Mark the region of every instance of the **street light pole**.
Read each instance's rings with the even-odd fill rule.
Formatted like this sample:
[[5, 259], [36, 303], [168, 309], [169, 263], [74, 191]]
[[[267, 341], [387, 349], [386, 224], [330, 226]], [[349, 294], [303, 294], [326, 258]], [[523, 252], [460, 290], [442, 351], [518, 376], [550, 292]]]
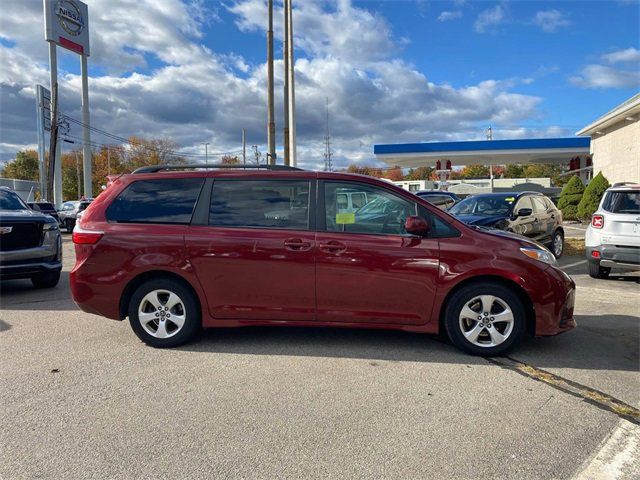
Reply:
[[267, 111], [268, 133], [267, 141], [268, 147], [269, 164], [276, 164], [275, 141], [274, 103], [274, 69], [273, 46], [273, 0], [268, 0], [268, 20], [267, 43], [267, 71], [268, 107]]

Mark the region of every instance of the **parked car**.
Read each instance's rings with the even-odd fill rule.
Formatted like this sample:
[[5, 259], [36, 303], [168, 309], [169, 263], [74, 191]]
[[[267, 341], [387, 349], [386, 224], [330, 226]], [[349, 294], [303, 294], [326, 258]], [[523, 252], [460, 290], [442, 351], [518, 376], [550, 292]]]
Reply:
[[8, 279], [29, 278], [36, 288], [50, 288], [56, 286], [59, 280], [62, 266], [62, 257], [61, 236], [57, 221], [49, 215], [33, 210], [13, 191], [5, 187], [0, 187], [0, 279]]
[[[475, 355], [498, 355], [507, 352], [526, 332], [540, 336], [554, 335], [572, 329], [575, 283], [558, 266], [548, 250], [521, 236], [500, 231], [472, 228], [409, 192], [379, 179], [343, 173], [314, 172], [282, 167], [193, 170], [183, 167], [146, 167], [117, 179], [86, 209], [73, 233], [77, 261], [70, 275], [71, 294], [82, 310], [120, 321], [128, 316], [132, 329], [143, 342], [155, 347], [175, 347], [193, 338], [201, 327], [231, 327], [254, 325], [334, 326], [397, 329], [436, 334], [444, 330], [455, 345]], [[363, 192], [381, 204], [376, 207], [383, 215], [340, 211], [340, 194], [354, 191]], [[291, 215], [273, 215], [291, 207]]]
[[447, 210], [457, 203], [461, 200], [455, 193], [446, 191], [438, 190], [423, 190], [415, 192], [415, 194], [422, 198], [423, 198], [443, 210]]
[[39, 201], [40, 202], [28, 202], [28, 206], [33, 210], [38, 211], [51, 216], [59, 222], [59, 217], [54, 205], [52, 203]]
[[564, 231], [562, 225], [562, 213], [549, 198], [540, 193], [534, 192], [518, 192], [516, 193], [497, 193], [474, 195], [463, 200], [452, 207], [449, 212], [464, 223], [482, 227], [489, 227], [519, 234], [530, 238], [544, 245], [558, 258], [562, 255], [564, 248]]
[[640, 184], [624, 183], [618, 183], [606, 190], [597, 210], [593, 215], [585, 234], [585, 244], [589, 275], [594, 278], [605, 278], [610, 274], [611, 268], [619, 268], [629, 270], [640, 270]]
[[64, 202], [58, 213], [60, 226], [65, 228], [68, 233], [72, 232], [75, 226], [78, 214], [84, 211], [89, 206], [92, 201], [90, 198], [89, 200], [71, 201]]

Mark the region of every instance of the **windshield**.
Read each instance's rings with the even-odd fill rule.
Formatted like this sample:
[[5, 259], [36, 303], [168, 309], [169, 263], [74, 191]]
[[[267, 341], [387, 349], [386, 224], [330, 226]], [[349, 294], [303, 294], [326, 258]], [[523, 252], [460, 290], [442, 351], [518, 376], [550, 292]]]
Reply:
[[481, 195], [467, 198], [452, 207], [448, 212], [454, 215], [482, 215], [486, 216], [501, 215], [508, 216], [511, 211], [516, 199], [514, 195], [496, 196], [498, 195], [484, 196]]
[[610, 191], [607, 195], [603, 204], [603, 209], [612, 213], [619, 213], [636, 214], [640, 213], [640, 192], [636, 191]]
[[19, 198], [17, 194], [7, 191], [0, 190], [0, 210], [23, 210], [28, 209], [27, 205]]

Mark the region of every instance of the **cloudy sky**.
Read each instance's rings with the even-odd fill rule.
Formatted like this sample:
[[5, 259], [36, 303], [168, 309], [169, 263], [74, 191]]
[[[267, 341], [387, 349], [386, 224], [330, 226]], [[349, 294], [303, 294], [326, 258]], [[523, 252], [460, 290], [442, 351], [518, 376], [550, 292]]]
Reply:
[[[482, 1], [348, 1], [294, 0], [296, 94], [299, 164], [310, 168], [322, 166], [326, 97], [329, 102], [334, 161], [339, 166], [354, 163], [373, 163], [373, 144], [380, 143], [481, 139], [490, 124], [496, 139], [570, 135], [640, 90], [639, 1], [494, 2]], [[201, 142], [210, 142], [209, 152], [239, 151], [242, 127], [247, 130], [247, 142], [266, 150], [266, 5], [264, 0], [130, 0], [85, 0], [89, 4], [91, 55], [89, 59], [91, 122], [97, 128], [120, 136], [171, 137], [187, 154], [204, 154]], [[48, 49], [43, 35], [42, 0], [3, 0], [0, 21], [0, 161], [13, 157], [18, 149], [35, 146], [35, 84], [48, 85]], [[79, 58], [70, 52], [59, 54], [61, 110], [80, 120]], [[276, 64], [276, 102], [278, 149], [281, 153], [282, 60]], [[275, 0], [276, 58], [282, 59], [282, 3]], [[95, 145], [114, 142], [108, 137], [92, 133]], [[77, 126], [72, 126], [69, 136], [82, 136]]]

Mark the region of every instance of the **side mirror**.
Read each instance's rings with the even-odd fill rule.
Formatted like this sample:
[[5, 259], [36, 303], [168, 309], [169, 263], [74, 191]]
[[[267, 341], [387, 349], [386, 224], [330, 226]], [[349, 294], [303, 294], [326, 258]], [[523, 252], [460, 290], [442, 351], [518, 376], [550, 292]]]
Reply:
[[527, 217], [532, 215], [533, 214], [533, 210], [530, 208], [522, 208], [520, 209], [519, 209], [515, 216], [518, 217]]
[[405, 231], [410, 234], [423, 237], [427, 236], [429, 232], [429, 226], [427, 222], [424, 218], [416, 216], [408, 216], [405, 222]]

